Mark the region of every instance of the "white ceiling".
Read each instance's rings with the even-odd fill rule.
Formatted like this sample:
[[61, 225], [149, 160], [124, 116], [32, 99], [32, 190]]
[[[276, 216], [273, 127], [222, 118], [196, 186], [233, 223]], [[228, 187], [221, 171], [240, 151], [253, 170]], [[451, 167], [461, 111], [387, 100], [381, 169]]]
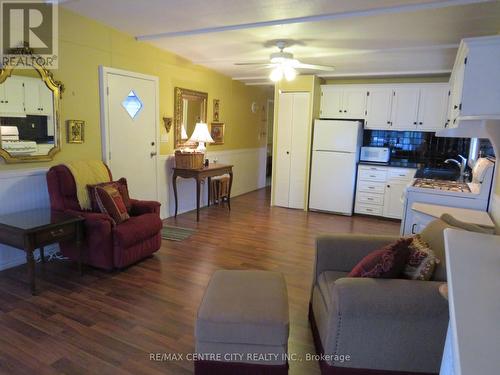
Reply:
[[[462, 0], [315, 0], [204, 0], [142, 0], [70, 0], [63, 3], [64, 7], [97, 20], [132, 35], [143, 37], [147, 42], [180, 55], [192, 61], [248, 83], [270, 83], [267, 79], [268, 71], [250, 66], [235, 66], [235, 62], [258, 62], [268, 60], [269, 54], [278, 51], [270, 41], [281, 39], [291, 40], [292, 44], [287, 50], [302, 62], [311, 64], [332, 65], [337, 69], [330, 76], [418, 75], [447, 72], [451, 69], [459, 41], [465, 37], [500, 34], [500, 1]], [[290, 18], [310, 17], [314, 20], [323, 15], [324, 20], [288, 23]], [[193, 35], [175, 36], [155, 35], [187, 31]], [[214, 32], [213, 27], [234, 26], [234, 30]], [[259, 26], [261, 22], [276, 21], [277, 25]]]

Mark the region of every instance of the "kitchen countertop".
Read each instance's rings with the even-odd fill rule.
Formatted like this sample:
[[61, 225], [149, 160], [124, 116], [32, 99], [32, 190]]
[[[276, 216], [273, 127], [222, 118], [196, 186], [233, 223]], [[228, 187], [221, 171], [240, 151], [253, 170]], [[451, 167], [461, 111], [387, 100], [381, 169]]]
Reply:
[[456, 375], [468, 374], [487, 375], [498, 373], [500, 366], [500, 357], [497, 352], [500, 345], [500, 331], [497, 326], [500, 319], [500, 300], [497, 296], [500, 289], [500, 274], [498, 266], [500, 262], [500, 236], [480, 234], [460, 230], [446, 229], [444, 233], [449, 295], [450, 324], [452, 341], [453, 357], [453, 364]]
[[473, 224], [479, 225], [486, 228], [495, 228], [495, 225], [487, 212], [477, 210], [443, 206], [424, 203], [416, 202], [412, 204], [411, 209], [438, 218], [442, 215], [446, 213], [462, 221]]

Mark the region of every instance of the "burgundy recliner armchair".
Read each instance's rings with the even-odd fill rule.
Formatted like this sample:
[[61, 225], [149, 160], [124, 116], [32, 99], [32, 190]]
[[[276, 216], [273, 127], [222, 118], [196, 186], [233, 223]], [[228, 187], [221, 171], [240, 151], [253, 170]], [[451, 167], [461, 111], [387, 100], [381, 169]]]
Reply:
[[[160, 211], [160, 203], [152, 201], [142, 201], [131, 199], [132, 204], [130, 219], [118, 225], [114, 225], [112, 219], [106, 214], [82, 210], [77, 199], [76, 185], [73, 175], [65, 165], [59, 165], [50, 168], [47, 174], [48, 189], [52, 211], [62, 211], [79, 215], [85, 218], [85, 239], [83, 245], [83, 262], [92, 266], [108, 270], [116, 268], [123, 268], [151, 255], [161, 247], [161, 234], [162, 222], [159, 215]], [[79, 260], [79, 250], [73, 242], [61, 242], [60, 247], [63, 255], [73, 260]], [[111, 173], [108, 168], [111, 180]]]

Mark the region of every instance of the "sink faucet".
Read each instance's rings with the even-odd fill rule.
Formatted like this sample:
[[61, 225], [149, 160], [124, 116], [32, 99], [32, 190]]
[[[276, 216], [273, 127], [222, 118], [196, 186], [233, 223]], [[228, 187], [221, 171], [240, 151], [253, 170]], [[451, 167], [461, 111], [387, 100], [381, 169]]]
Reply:
[[460, 182], [464, 182], [465, 171], [467, 164], [467, 159], [461, 155], [457, 155], [460, 159], [460, 161], [458, 161], [454, 159], [447, 159], [446, 158], [445, 163], [449, 164], [452, 163], [457, 165], [460, 169], [459, 183]]

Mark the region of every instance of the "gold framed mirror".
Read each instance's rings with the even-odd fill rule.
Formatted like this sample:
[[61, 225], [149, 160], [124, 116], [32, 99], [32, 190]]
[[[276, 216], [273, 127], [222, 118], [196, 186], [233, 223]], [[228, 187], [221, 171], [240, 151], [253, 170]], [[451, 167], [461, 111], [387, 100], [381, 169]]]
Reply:
[[55, 80], [51, 72], [34, 62], [32, 69], [17, 69], [7, 66], [0, 70], [0, 156], [8, 163], [14, 163], [44, 161], [50, 161], [61, 148], [60, 103], [63, 86], [61, 82]]
[[197, 122], [207, 122], [207, 107], [208, 95], [207, 93], [176, 87], [174, 95], [175, 100], [174, 107], [174, 140], [175, 148], [190, 146], [186, 144], [187, 139], [192, 135]]

